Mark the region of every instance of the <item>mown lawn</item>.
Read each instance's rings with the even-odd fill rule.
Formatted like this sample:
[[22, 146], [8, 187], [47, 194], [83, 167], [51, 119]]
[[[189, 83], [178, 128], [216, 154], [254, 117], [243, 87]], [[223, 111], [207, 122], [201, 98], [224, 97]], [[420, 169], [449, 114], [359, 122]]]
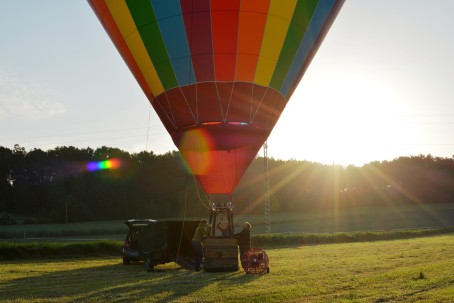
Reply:
[[174, 264], [161, 265], [158, 272], [146, 273], [141, 265], [123, 266], [120, 262], [120, 258], [112, 257], [97, 259], [65, 259], [4, 262], [0, 263], [0, 302], [454, 302], [454, 234], [439, 236], [400, 240], [357, 243], [319, 245], [272, 249], [267, 250], [270, 257], [271, 273], [259, 276], [247, 275], [242, 271], [230, 273], [197, 273], [184, 270]]
[[[322, 209], [291, 213], [272, 213], [271, 218], [271, 228], [273, 233], [294, 232], [323, 233], [408, 229], [433, 228], [433, 227], [444, 228], [454, 226], [454, 203], [438, 204], [402, 205], [393, 207], [389, 206], [368, 206], [336, 209], [335, 211]], [[127, 232], [127, 227], [122, 220], [112, 221], [84, 222], [64, 224], [40, 224], [20, 225], [0, 226], [0, 239], [12, 239], [16, 242], [57, 241], [108, 240], [123, 240]], [[253, 224], [252, 234], [265, 234], [264, 215], [235, 214], [236, 230], [240, 230], [244, 221], [248, 221]], [[186, 220], [199, 220], [203, 218], [186, 218]], [[182, 220], [184, 218], [173, 218]]]

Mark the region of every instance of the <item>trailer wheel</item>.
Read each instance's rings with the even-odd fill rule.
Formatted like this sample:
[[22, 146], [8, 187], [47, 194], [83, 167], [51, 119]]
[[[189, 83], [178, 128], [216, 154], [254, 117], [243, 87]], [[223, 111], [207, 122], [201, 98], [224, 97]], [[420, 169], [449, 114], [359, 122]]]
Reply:
[[145, 263], [144, 261], [145, 269], [148, 271], [146, 272], [150, 272], [154, 271], [154, 263], [152, 255], [150, 253], [146, 253], [145, 256]]

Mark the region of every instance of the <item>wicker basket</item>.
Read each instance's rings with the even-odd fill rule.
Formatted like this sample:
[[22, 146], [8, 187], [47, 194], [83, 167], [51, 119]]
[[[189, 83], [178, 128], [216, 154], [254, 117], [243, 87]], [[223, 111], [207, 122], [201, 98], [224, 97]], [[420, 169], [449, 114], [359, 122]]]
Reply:
[[224, 271], [236, 271], [239, 269], [238, 250], [237, 239], [233, 237], [208, 237], [210, 238], [205, 238], [202, 242], [204, 258], [204, 263], [203, 267], [205, 271], [211, 272]]

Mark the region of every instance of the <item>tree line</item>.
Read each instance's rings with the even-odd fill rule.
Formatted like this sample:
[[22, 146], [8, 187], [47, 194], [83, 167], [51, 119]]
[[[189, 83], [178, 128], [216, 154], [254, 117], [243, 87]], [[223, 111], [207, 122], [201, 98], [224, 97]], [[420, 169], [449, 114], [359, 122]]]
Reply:
[[[131, 153], [112, 147], [91, 148], [59, 147], [49, 150], [33, 149], [28, 151], [16, 144], [13, 149], [0, 146], [0, 210], [19, 216], [28, 217], [37, 222], [67, 222], [139, 218], [168, 218], [185, 216], [190, 217], [207, 215], [206, 196], [176, 151], [160, 155], [146, 151]], [[268, 159], [271, 208], [272, 213], [373, 205], [398, 205], [412, 203], [452, 203], [454, 199], [454, 158], [442, 158], [429, 155], [396, 158], [391, 161], [373, 162], [360, 167], [352, 166], [326, 165], [307, 161]], [[264, 206], [265, 179], [263, 158], [258, 157], [253, 162], [233, 194], [233, 201], [236, 213], [251, 214], [262, 214]], [[90, 171], [86, 165], [92, 161], [102, 161], [109, 159], [118, 159], [121, 164], [120, 168]]]

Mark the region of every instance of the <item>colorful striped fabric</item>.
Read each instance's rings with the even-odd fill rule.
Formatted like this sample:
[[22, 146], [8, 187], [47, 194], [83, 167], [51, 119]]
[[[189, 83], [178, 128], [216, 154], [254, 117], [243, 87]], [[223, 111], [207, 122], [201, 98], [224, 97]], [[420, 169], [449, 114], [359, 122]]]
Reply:
[[237, 81], [250, 82], [277, 90], [286, 98], [290, 95], [310, 54], [325, 23], [330, 22], [330, 14], [338, 8], [341, 1], [330, 0], [158, 0], [90, 0], [91, 5], [105, 25], [108, 24], [110, 34], [122, 54], [127, 52], [125, 59], [144, 90], [156, 97], [171, 88], [209, 81]]
[[90, 4], [174, 141], [184, 159], [207, 193], [228, 194], [232, 192], [277, 122], [295, 88], [308, 66], [345, 0], [89, 0]]

